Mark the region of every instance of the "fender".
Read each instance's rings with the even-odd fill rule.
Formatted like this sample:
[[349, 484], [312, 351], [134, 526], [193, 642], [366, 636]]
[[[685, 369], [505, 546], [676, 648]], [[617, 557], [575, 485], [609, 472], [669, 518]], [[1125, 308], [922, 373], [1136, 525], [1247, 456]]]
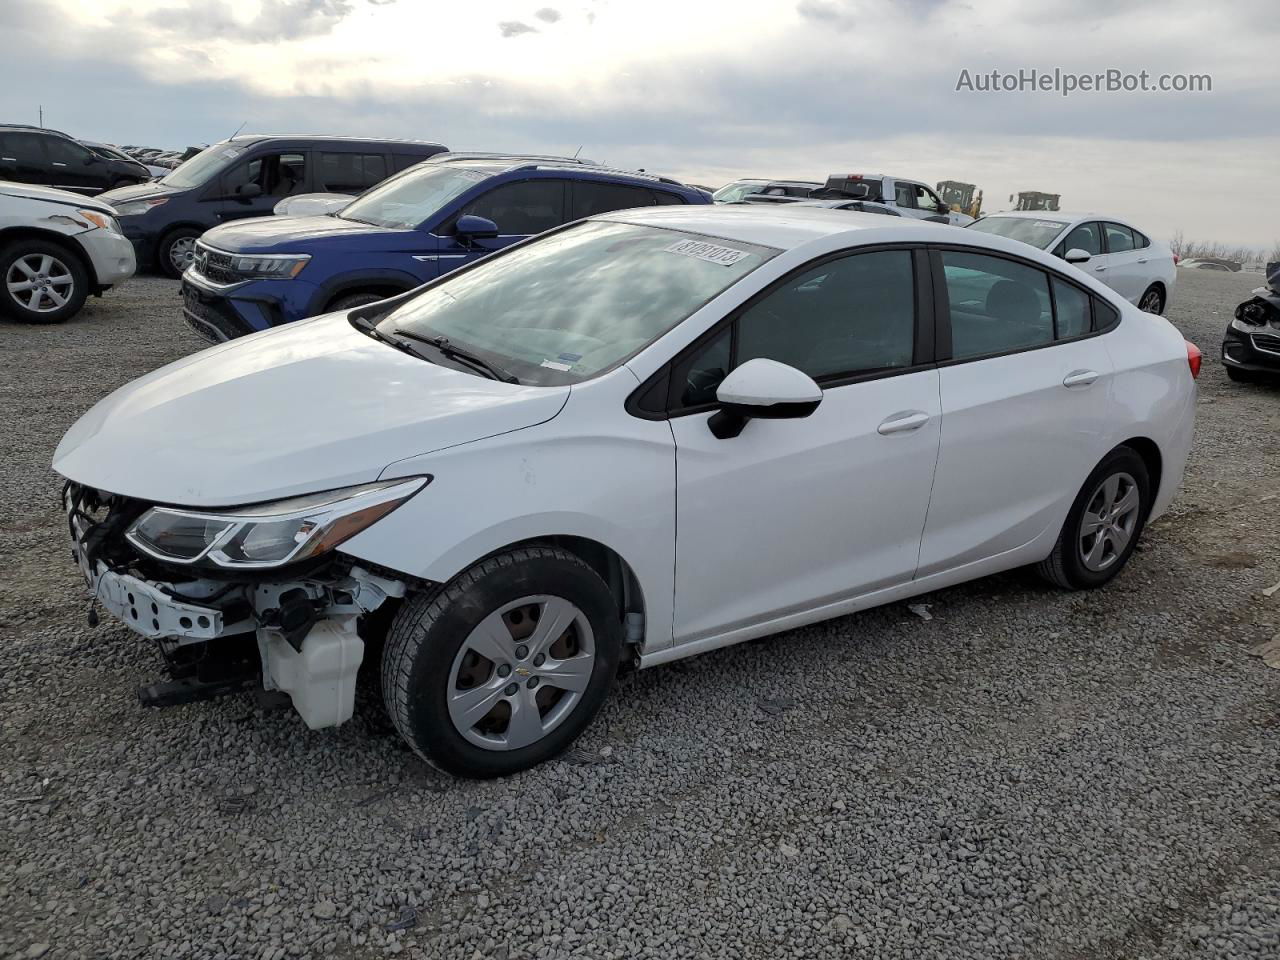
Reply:
[[349, 291], [369, 287], [380, 287], [394, 290], [396, 295], [412, 291], [430, 281], [425, 281], [408, 272], [396, 269], [372, 268], [335, 276], [319, 285], [308, 306], [309, 314], [313, 316], [324, 311], [328, 303], [338, 296]]

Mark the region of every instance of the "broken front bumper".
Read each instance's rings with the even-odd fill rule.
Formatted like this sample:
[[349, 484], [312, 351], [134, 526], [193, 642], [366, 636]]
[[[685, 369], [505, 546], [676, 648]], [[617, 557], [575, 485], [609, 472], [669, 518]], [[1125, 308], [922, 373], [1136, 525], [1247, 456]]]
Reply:
[[233, 642], [236, 637], [256, 640], [263, 688], [287, 693], [307, 726], [314, 729], [340, 725], [353, 715], [356, 676], [363, 658], [364, 644], [357, 632], [358, 619], [392, 598], [405, 595], [405, 583], [353, 566], [295, 580], [239, 583], [198, 578], [178, 583], [143, 578], [127, 570], [111, 568], [87, 547], [93, 527], [75, 507], [68, 506], [74, 556], [93, 602], [107, 610], [138, 635], [202, 653], [200, 644]]
[[1222, 347], [1222, 360], [1225, 365], [1239, 369], [1256, 372], [1280, 373], [1280, 331], [1269, 324], [1244, 331], [1233, 322], [1226, 330]]

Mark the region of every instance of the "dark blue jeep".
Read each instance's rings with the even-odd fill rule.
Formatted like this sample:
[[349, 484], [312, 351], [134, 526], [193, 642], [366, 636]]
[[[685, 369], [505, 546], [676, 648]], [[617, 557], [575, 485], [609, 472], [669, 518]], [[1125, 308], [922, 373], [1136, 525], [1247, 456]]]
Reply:
[[496, 250], [561, 224], [604, 212], [650, 205], [710, 203], [710, 194], [666, 178], [608, 168], [589, 162], [557, 158], [455, 153], [438, 155], [393, 177], [335, 213], [313, 217], [270, 217], [213, 227], [198, 240], [193, 265], [183, 274], [183, 310], [188, 323], [209, 340], [219, 342], [318, 314], [350, 308], [402, 293]]

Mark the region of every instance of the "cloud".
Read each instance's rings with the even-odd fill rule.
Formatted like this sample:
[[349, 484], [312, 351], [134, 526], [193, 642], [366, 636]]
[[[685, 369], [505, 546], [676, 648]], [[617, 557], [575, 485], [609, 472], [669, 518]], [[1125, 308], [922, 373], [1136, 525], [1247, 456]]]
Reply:
[[561, 19], [562, 15], [557, 9], [549, 7], [545, 7], [536, 11], [534, 15], [536, 18], [548, 23], [553, 23], [557, 22]]
[[502, 37], [507, 38], [518, 36], [523, 34], [539, 32], [537, 28], [520, 21], [503, 21], [498, 24], [499, 31]]
[[248, 20], [237, 19], [228, 0], [187, 0], [182, 6], [161, 8], [151, 13], [146, 19], [148, 23], [166, 33], [195, 40], [223, 39], [255, 44], [272, 43], [328, 34], [353, 11], [352, 3], [347, 0], [261, 0], [257, 14]]

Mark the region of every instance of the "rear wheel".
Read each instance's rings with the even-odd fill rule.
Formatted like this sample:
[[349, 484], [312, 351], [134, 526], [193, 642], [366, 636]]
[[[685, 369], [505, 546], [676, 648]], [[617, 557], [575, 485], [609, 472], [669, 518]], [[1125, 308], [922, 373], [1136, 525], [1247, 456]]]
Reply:
[[1150, 506], [1150, 481], [1145, 462], [1132, 448], [1120, 447], [1107, 455], [1089, 476], [1072, 506], [1051, 555], [1037, 566], [1037, 570], [1047, 581], [1066, 589], [1089, 589], [1103, 585], [1117, 575], [1128, 561], [1141, 535]]
[[0, 250], [0, 279], [4, 280], [0, 293], [0, 312], [19, 322], [37, 324], [61, 323], [81, 310], [88, 293], [88, 273], [79, 257], [58, 243], [36, 239], [17, 240]]
[[1157, 284], [1152, 284], [1145, 291], [1139, 301], [1138, 307], [1145, 312], [1159, 315], [1163, 313], [1165, 305], [1165, 298], [1162, 288]]
[[613, 684], [622, 647], [622, 631], [614, 599], [600, 577], [577, 556], [555, 547], [528, 547], [496, 555], [478, 563], [438, 591], [407, 602], [395, 616], [382, 661], [382, 693], [394, 725], [416, 753], [434, 765], [454, 774], [485, 778], [515, 773], [555, 756], [570, 745], [595, 716]]
[[180, 277], [194, 260], [196, 241], [204, 231], [191, 227], [181, 227], [169, 232], [163, 236], [157, 248], [157, 257], [159, 269], [167, 276], [174, 278]]

